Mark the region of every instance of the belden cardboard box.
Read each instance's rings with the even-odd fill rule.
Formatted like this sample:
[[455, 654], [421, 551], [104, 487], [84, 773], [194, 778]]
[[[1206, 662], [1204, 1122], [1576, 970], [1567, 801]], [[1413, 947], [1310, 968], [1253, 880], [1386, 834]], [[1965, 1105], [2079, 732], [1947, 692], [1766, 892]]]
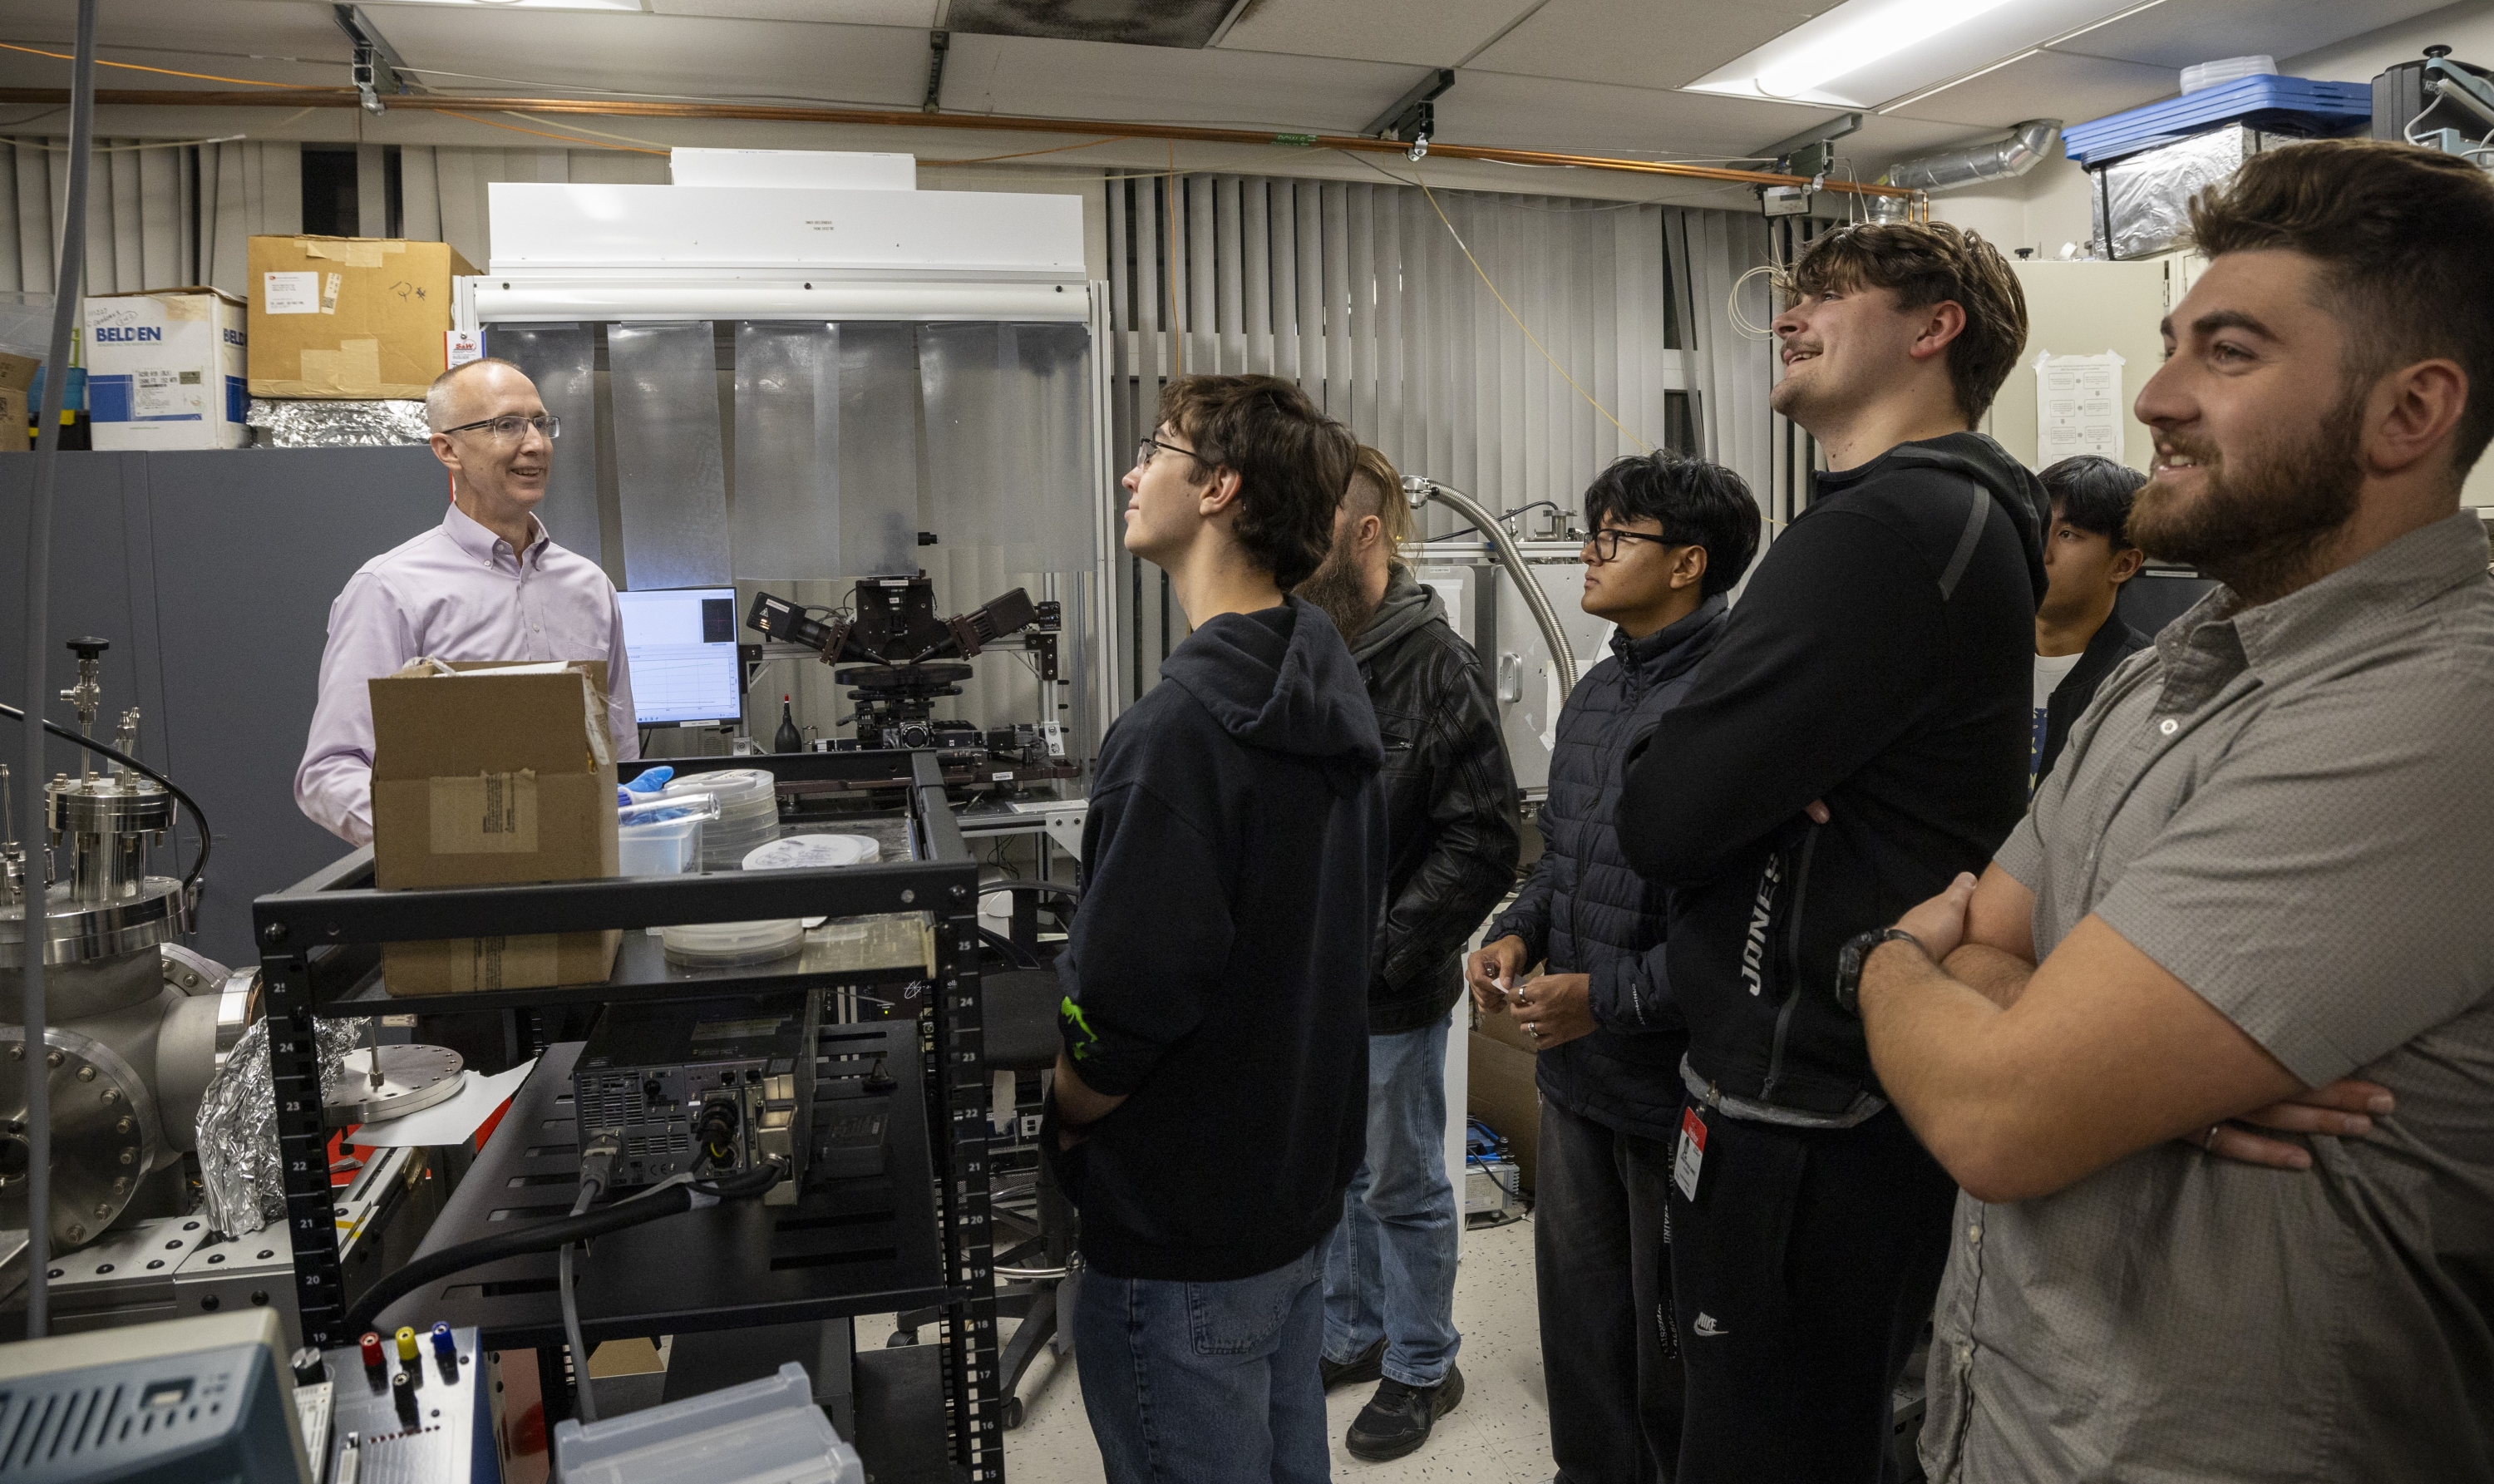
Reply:
[[[383, 890], [612, 877], [618, 873], [617, 776], [607, 739], [602, 662], [443, 665], [421, 659], [396, 675], [369, 681], [375, 735], [373, 784], [375, 881]], [[440, 994], [600, 983], [610, 977], [623, 934], [604, 931], [385, 944], [383, 978], [396, 994]]]
[[243, 302], [209, 287], [88, 297], [84, 304], [88, 402], [93, 448], [100, 451], [235, 448], [247, 445], [251, 434], [245, 420], [245, 321]]
[[477, 271], [445, 243], [371, 238], [262, 235], [249, 238], [249, 392], [261, 398], [402, 399], [421, 397], [445, 368], [445, 336], [452, 326], [452, 280]]

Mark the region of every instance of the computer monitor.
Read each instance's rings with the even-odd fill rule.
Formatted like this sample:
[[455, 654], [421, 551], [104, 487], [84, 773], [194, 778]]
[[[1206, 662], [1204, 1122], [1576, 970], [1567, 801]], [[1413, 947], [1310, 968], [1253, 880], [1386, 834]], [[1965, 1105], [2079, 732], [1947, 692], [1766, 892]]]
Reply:
[[703, 725], [736, 721], [742, 718], [743, 681], [736, 637], [736, 592], [732, 587], [619, 591], [637, 722], [641, 725]]

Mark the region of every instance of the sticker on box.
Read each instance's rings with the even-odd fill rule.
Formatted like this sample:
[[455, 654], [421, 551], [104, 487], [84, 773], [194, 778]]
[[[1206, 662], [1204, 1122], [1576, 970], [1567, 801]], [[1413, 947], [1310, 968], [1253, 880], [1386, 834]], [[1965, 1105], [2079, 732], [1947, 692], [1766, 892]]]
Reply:
[[483, 358], [484, 352], [478, 333], [472, 330], [453, 330], [445, 332], [445, 371]]
[[297, 272], [268, 272], [264, 274], [263, 311], [270, 315], [317, 314], [320, 311], [320, 273], [312, 271]]

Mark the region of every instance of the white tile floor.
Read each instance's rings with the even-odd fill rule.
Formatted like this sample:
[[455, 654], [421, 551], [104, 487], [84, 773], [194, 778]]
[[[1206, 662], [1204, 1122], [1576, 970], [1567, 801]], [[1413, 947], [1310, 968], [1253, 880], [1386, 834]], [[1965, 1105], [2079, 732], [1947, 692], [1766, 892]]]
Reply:
[[[1336, 1478], [1360, 1484], [1401, 1484], [1405, 1481], [1475, 1480], [1517, 1484], [1549, 1479], [1547, 1414], [1535, 1301], [1532, 1224], [1531, 1219], [1465, 1236], [1455, 1296], [1455, 1319], [1464, 1339], [1459, 1358], [1467, 1393], [1457, 1409], [1440, 1421], [1429, 1443], [1417, 1453], [1385, 1465], [1361, 1464], [1343, 1450], [1342, 1437], [1372, 1388], [1365, 1385], [1341, 1388], [1328, 1399]], [[1007, 1436], [1007, 1474], [1017, 1484], [1096, 1484], [1104, 1475], [1077, 1385], [1075, 1355], [1059, 1363], [1044, 1357], [1034, 1364], [1019, 1389], [1027, 1409], [1023, 1426]], [[875, 1344], [861, 1329], [860, 1344]]]

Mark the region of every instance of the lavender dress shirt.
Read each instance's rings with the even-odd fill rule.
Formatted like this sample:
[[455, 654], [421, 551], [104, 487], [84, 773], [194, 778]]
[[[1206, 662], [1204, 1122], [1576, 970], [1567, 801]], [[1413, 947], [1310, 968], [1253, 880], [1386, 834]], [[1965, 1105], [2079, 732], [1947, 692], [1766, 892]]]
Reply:
[[452, 504], [440, 526], [369, 561], [351, 578], [331, 607], [315, 717], [295, 783], [295, 802], [309, 818], [355, 846], [372, 841], [371, 784], [374, 740], [367, 682], [424, 655], [449, 661], [603, 660], [608, 680], [608, 723], [617, 760], [638, 759], [638, 736], [619, 601], [610, 581], [597, 565], [555, 543], [532, 517], [535, 539], [524, 556]]

